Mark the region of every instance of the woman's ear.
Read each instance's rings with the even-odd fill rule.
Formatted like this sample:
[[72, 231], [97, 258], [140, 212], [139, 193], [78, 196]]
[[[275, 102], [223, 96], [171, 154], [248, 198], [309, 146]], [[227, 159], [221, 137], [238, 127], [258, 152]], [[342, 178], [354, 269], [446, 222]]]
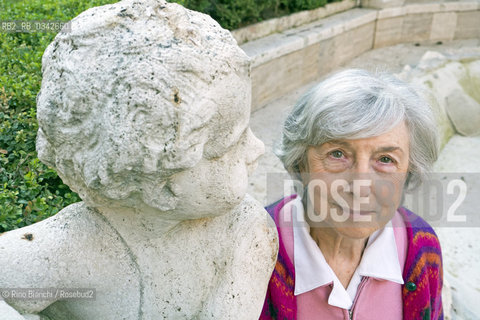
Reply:
[[309, 176], [308, 161], [308, 157], [305, 155], [299, 162], [298, 167], [297, 165], [298, 171], [298, 176], [302, 182], [303, 186], [305, 187], [308, 183], [310, 180]]

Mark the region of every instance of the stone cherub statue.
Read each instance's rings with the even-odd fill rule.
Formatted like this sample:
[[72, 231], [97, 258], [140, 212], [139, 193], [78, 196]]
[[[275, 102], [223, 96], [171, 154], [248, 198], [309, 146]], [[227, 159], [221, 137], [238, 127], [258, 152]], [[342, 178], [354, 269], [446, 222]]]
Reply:
[[251, 86], [248, 59], [229, 33], [207, 16], [161, 0], [128, 0], [87, 10], [71, 21], [71, 30], [63, 30], [47, 48], [43, 57], [43, 82], [37, 99], [39, 128], [37, 146], [39, 159], [57, 169], [59, 175], [83, 200], [64, 209], [55, 216], [30, 226], [8, 232], [0, 236], [0, 288], [94, 288], [95, 300], [9, 299], [0, 302], [0, 318], [8, 314], [15, 319], [257, 319], [262, 308], [267, 284], [276, 260], [277, 236], [260, 204], [246, 194], [248, 174], [263, 151], [263, 144], [253, 136], [249, 128]]

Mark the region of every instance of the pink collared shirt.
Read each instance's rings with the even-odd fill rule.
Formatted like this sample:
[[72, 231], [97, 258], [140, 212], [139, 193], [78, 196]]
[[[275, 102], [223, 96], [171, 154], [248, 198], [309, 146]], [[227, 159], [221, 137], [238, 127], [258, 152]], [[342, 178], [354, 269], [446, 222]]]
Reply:
[[371, 235], [361, 261], [347, 289], [344, 288], [330, 267], [326, 262], [320, 250], [309, 234], [308, 225], [298, 222], [304, 221], [302, 201], [298, 198], [285, 205], [280, 213], [282, 221], [293, 221], [292, 226], [281, 229], [282, 236], [288, 256], [295, 264], [295, 294], [297, 301], [297, 320], [334, 319], [402, 319], [402, 274], [406, 256], [407, 238], [403, 220], [398, 212], [387, 226]]

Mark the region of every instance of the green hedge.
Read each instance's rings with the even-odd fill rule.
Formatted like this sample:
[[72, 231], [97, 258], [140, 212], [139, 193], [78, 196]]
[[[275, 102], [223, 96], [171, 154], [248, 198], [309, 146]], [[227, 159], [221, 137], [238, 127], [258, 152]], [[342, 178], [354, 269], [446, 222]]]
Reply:
[[328, 0], [176, 0], [175, 2], [179, 3], [188, 8], [208, 14], [217, 21], [225, 28], [231, 30], [250, 24], [271, 18], [285, 15], [303, 10], [308, 10], [324, 6]]
[[[54, 214], [71, 203], [80, 201], [78, 195], [71, 191], [58, 177], [55, 171], [39, 161], [35, 149], [35, 143], [37, 128], [35, 99], [41, 83], [41, 57], [46, 47], [53, 40], [55, 33], [0, 33], [0, 232], [22, 227], [41, 220]], [[36, 20], [54, 20], [67, 21], [88, 8], [117, 1], [108, 1], [36, 0], [19, 1], [15, 0], [0, 0], [0, 21], [17, 20], [27, 21]]]
[[[6, 231], [25, 226], [53, 215], [66, 206], [74, 202], [80, 201], [78, 195], [71, 191], [58, 177], [55, 171], [39, 161], [35, 149], [35, 142], [37, 129], [35, 99], [41, 83], [41, 57], [46, 47], [54, 39], [55, 33], [10, 33], [0, 32], [0, 233]], [[315, 8], [324, 5], [327, 0], [263, 0], [259, 1], [249, 0], [177, 0], [177, 2], [191, 9], [208, 13], [225, 28], [232, 29], [272, 17], [302, 10]], [[0, 23], [9, 20], [31, 21], [36, 20], [52, 20], [67, 21], [90, 7], [117, 2], [113, 0], [24, 0], [0, 0]]]

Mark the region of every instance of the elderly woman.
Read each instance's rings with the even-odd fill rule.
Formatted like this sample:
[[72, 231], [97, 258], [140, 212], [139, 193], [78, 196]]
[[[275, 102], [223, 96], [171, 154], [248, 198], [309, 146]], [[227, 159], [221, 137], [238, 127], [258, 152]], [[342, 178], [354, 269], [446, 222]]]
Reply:
[[285, 121], [282, 140], [277, 152], [290, 174], [302, 181], [306, 191], [303, 195], [288, 196], [266, 208], [275, 220], [280, 240], [280, 248], [275, 269], [270, 281], [261, 319], [443, 319], [441, 298], [442, 278], [442, 260], [439, 242], [432, 228], [419, 217], [401, 206], [403, 190], [415, 188], [424, 180], [429, 168], [437, 157], [437, 141], [434, 118], [429, 107], [409, 85], [387, 74], [374, 75], [362, 70], [346, 70], [330, 77], [312, 89], [299, 101]]

